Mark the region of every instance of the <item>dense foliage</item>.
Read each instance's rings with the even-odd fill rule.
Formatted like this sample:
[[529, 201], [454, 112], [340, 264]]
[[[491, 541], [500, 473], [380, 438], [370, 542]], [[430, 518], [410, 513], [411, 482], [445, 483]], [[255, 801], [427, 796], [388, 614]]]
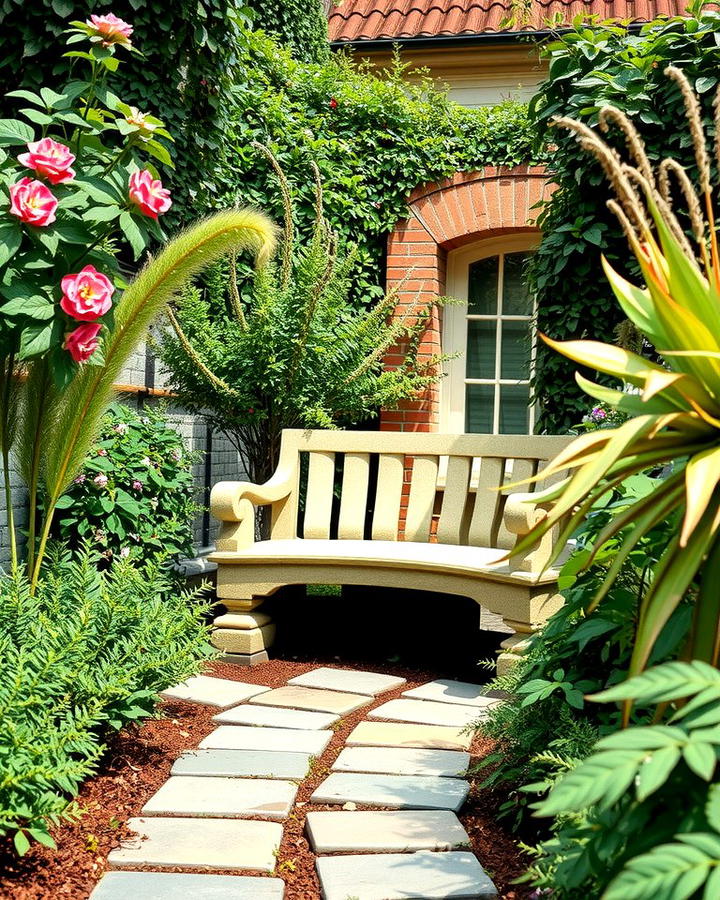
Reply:
[[[226, 130], [227, 95], [231, 68], [243, 47], [248, 10], [241, 0], [116, 0], [108, 7], [93, 0], [2, 0], [0, 7], [0, 81], [35, 90], [40, 85], [64, 83], [68, 75], [72, 60], [58, 60], [55, 51], [61, 33], [72, 19], [85, 19], [90, 13], [111, 12], [134, 25], [133, 39], [145, 54], [144, 64], [119, 73], [120, 88], [128, 103], [163, 118], [177, 140], [176, 172], [168, 179], [178, 198], [175, 212], [184, 223], [199, 215], [193, 201], [198, 192], [211, 190], [213, 162], [222, 147]], [[6, 101], [2, 107], [2, 115], [12, 112]]]
[[69, 804], [84, 779], [95, 770], [107, 733], [153, 713], [158, 692], [196, 673], [208, 651], [203, 606], [171, 586], [156, 567], [139, 568], [120, 560], [110, 572], [98, 572], [96, 557], [85, 552], [73, 560], [66, 552], [54, 556], [33, 596], [24, 573], [0, 576], [0, 770], [0, 835], [14, 834], [15, 846], [23, 854], [32, 838], [53, 846], [47, 827], [73, 811]]
[[[418, 341], [426, 326], [428, 310], [424, 302], [409, 306], [406, 313], [387, 323], [397, 303], [394, 293], [383, 296], [369, 307], [355, 308], [349, 299], [354, 278], [355, 247], [339, 252], [336, 237], [324, 217], [322, 187], [316, 179], [315, 223], [309, 240], [295, 232], [292, 191], [275, 158], [259, 145], [256, 166], [272, 170], [285, 205], [281, 260], [254, 273], [252, 295], [246, 300], [238, 293], [234, 260], [228, 276], [218, 269], [204, 287], [187, 290], [169, 317], [174, 330], [166, 332], [161, 354], [171, 374], [171, 383], [184, 407], [207, 417], [212, 426], [224, 432], [238, 450], [246, 472], [257, 483], [268, 479], [277, 466], [282, 428], [297, 427], [331, 428], [351, 425], [375, 415], [380, 408], [393, 408], [436, 380], [438, 359], [417, 362]], [[385, 352], [398, 341], [406, 348], [403, 363], [391, 370], [384, 367]]]
[[[718, 82], [720, 12], [694, 4], [694, 16], [659, 20], [632, 34], [619, 25], [591, 25], [579, 23], [544, 48], [550, 67], [548, 77], [529, 108], [542, 140], [550, 139], [558, 145], [550, 164], [558, 188], [540, 219], [544, 235], [531, 272], [538, 296], [538, 329], [556, 339], [591, 338], [614, 341], [614, 328], [624, 318], [601, 274], [600, 253], [636, 272], [625, 256], [625, 240], [615, 218], [607, 211], [602, 168], [579, 147], [570, 135], [546, 126], [552, 115], [567, 115], [595, 125], [601, 106], [611, 103], [632, 116], [641, 133], [651, 162], [666, 154], [695, 170], [693, 149], [687, 131], [675, 127], [684, 114], [681, 93], [663, 74], [667, 64], [679, 64], [697, 89], [705, 122], [712, 123], [713, 90]], [[541, 429], [563, 432], [581, 420], [586, 402], [574, 382], [574, 364], [542, 345], [538, 348], [535, 385], [539, 403]], [[623, 136], [612, 129], [612, 144], [622, 148]]]
[[53, 534], [71, 547], [78, 547], [86, 540], [106, 561], [125, 556], [142, 563], [161, 556], [171, 561], [193, 554], [193, 520], [199, 508], [194, 501], [192, 465], [196, 458], [187, 452], [182, 437], [167, 421], [163, 411], [148, 407], [139, 413], [125, 405], [114, 404], [104, 419], [100, 435], [88, 455], [83, 469], [57, 504], [57, 513]]
[[328, 40], [326, 13], [324, 0], [247, 0], [248, 5], [253, 14], [253, 27], [265, 31], [290, 47], [295, 57], [310, 62], [318, 62], [326, 59], [330, 51]]
[[282, 219], [282, 202], [270, 169], [259, 164], [251, 142], [257, 141], [268, 146], [297, 188], [296, 223], [301, 234], [309, 237], [314, 219], [314, 191], [307, 174], [313, 161], [319, 168], [325, 188], [325, 210], [329, 224], [337, 232], [341, 251], [349, 242], [357, 245], [353, 296], [365, 300], [382, 295], [384, 254], [387, 235], [407, 211], [407, 197], [418, 185], [447, 176], [458, 170], [471, 170], [485, 165], [522, 163], [539, 154], [532, 152], [532, 134], [525, 105], [509, 103], [493, 108], [468, 109], [453, 103], [428, 80], [408, 82], [406, 69], [400, 65], [381, 79], [344, 55], [336, 54], [320, 64], [303, 63], [262, 34], [252, 34], [237, 71], [233, 92], [226, 97], [233, 117], [225, 154], [218, 158], [213, 178], [220, 203], [240, 202], [261, 205], [278, 221]]

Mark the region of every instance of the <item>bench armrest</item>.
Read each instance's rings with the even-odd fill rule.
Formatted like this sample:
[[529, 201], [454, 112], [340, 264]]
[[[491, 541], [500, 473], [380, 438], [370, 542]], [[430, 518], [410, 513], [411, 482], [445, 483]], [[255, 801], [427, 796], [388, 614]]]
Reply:
[[[516, 536], [516, 545], [538, 524], [545, 518], [551, 504], [534, 502], [535, 495], [530, 492], [511, 494], [507, 496], [503, 513], [503, 522], [507, 531]], [[510, 563], [517, 570], [532, 573], [539, 573], [544, 570], [551, 555], [557, 535], [557, 528], [553, 528], [543, 536], [535, 546], [517, 553], [511, 550]]]
[[212, 489], [210, 499], [211, 514], [222, 522], [216, 541], [217, 551], [237, 552], [253, 544], [255, 539], [255, 513], [256, 507], [285, 502], [294, 489], [294, 481], [292, 473], [286, 471], [278, 470], [268, 481], [261, 485], [250, 482], [234, 481], [218, 482]]

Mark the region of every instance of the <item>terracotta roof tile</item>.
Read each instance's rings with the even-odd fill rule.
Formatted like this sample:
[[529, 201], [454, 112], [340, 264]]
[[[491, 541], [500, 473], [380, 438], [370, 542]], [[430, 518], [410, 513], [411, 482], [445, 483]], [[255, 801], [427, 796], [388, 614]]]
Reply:
[[382, 39], [393, 39], [543, 30], [549, 21], [570, 22], [576, 15], [597, 15], [602, 19], [616, 18], [637, 21], [648, 21], [659, 15], [680, 15], [685, 9], [687, 0], [532, 0], [530, 14], [524, 18], [513, 23], [508, 22], [512, 7], [512, 0], [341, 0], [338, 6], [332, 6], [329, 15], [329, 35], [331, 41], [356, 41]]

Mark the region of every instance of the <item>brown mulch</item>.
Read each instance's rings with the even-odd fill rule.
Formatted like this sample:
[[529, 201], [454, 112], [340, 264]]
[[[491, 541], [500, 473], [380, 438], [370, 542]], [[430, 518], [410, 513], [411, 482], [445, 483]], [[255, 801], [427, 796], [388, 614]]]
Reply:
[[[182, 751], [194, 748], [215, 726], [211, 720], [217, 709], [184, 702], [166, 702], [163, 708], [164, 717], [123, 731], [111, 740], [97, 775], [85, 783], [77, 800], [79, 816], [76, 822], [65, 822], [53, 832], [59, 848], [55, 851], [35, 844], [25, 857], [18, 859], [7, 842], [0, 842], [0, 900], [86, 900], [107, 867], [107, 854], [130, 834], [124, 822], [140, 813], [141, 808], [167, 778], [172, 764]], [[317, 900], [321, 896], [312, 853], [304, 831], [306, 812], [338, 807], [309, 804], [310, 795], [326, 776], [351, 731], [372, 706], [346, 716], [336, 725], [334, 737], [299, 788], [293, 812], [286, 821], [275, 874], [286, 882], [286, 900]], [[524, 869], [523, 859], [513, 839], [496, 820], [496, 799], [474, 787], [460, 817], [469, 834], [474, 852], [497, 885], [501, 899], [514, 900], [529, 896], [527, 888], [510, 884]], [[284, 685], [290, 678], [324, 664], [346, 669], [351, 663], [320, 659], [311, 661], [274, 660], [254, 668], [215, 663], [207, 674], [275, 687]], [[391, 664], [378, 664], [377, 659], [365, 667], [405, 677], [408, 683], [394, 692], [384, 693], [375, 706], [399, 695], [405, 690], [444, 675], [436, 671]], [[492, 742], [478, 737], [472, 747], [473, 758], [480, 758], [492, 749]]]

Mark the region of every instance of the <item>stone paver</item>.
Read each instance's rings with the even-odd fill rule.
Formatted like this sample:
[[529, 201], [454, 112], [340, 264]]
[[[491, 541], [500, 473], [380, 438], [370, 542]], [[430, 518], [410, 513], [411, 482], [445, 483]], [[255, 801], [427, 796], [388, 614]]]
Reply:
[[179, 699], [222, 708], [229, 707], [243, 702], [263, 692], [267, 692], [271, 689], [261, 685], [249, 684], [226, 679], [215, 678], [209, 676], [197, 675], [180, 684], [161, 692], [161, 696], [167, 699]]
[[391, 700], [368, 713], [369, 718], [373, 718], [423, 724], [465, 727], [476, 721], [479, 717], [479, 710], [475, 707], [463, 706], [454, 704], [406, 699]]
[[427, 850], [411, 854], [363, 855], [319, 858], [316, 863], [324, 900], [401, 900], [412, 897], [430, 900], [465, 898], [476, 900], [489, 900], [497, 897], [496, 889], [478, 861], [471, 852], [434, 853]]
[[396, 774], [401, 775], [430, 775], [450, 777], [462, 777], [466, 772], [470, 762], [469, 753], [448, 750], [375, 747], [345, 747], [331, 768], [335, 771], [341, 771]]
[[270, 727], [261, 728], [246, 726], [222, 725], [200, 742], [200, 748], [285, 751], [308, 753], [316, 756], [322, 753], [333, 736], [333, 731], [319, 731], [295, 730]]
[[445, 702], [482, 708], [496, 705], [503, 701], [496, 694], [487, 695], [487, 685], [480, 685], [443, 679], [439, 679], [406, 691], [401, 695], [410, 699]]
[[469, 845], [469, 836], [454, 813], [446, 810], [401, 810], [403, 811], [310, 812], [306, 819], [306, 827], [315, 853], [354, 852], [393, 852], [427, 850], [449, 850]]
[[142, 809], [142, 815], [176, 815], [183, 816], [239, 818], [246, 816], [261, 816], [273, 819], [285, 819], [290, 812], [298, 786], [288, 781], [255, 778], [245, 779], [188, 775], [184, 776], [171, 776], [148, 801]]
[[333, 713], [341, 715], [349, 713], [368, 705], [372, 702], [372, 698], [364, 695], [294, 686], [285, 686], [270, 691], [257, 698], [252, 698], [250, 702], [270, 706], [277, 706]]
[[278, 707], [243, 704], [221, 712], [213, 717], [213, 721], [222, 724], [229, 724], [267, 726], [289, 729], [316, 730], [328, 728], [339, 720], [340, 716], [334, 714]]
[[440, 809], [459, 810], [466, 798], [470, 787], [464, 780], [437, 776], [403, 776], [383, 774], [361, 774], [336, 771], [327, 777], [312, 794], [311, 803], [343, 804], [347, 802], [400, 809]]
[[199, 749], [184, 752], [176, 761], [171, 770], [172, 775], [243, 777], [258, 777], [288, 779], [303, 779], [308, 773], [311, 755], [306, 753], [243, 750]]
[[469, 748], [472, 740], [472, 735], [459, 728], [440, 726], [374, 721], [365, 721], [358, 724], [346, 741], [346, 746], [379, 746], [465, 750]]
[[322, 667], [290, 679], [288, 684], [316, 688], [334, 690], [373, 696], [400, 687], [405, 683], [407, 679], [383, 674], [358, 670], [346, 670]]
[[118, 871], [106, 873], [91, 894], [90, 900], [127, 900], [131, 897], [137, 900], [179, 900], [186, 897], [195, 900], [283, 900], [284, 884], [281, 879], [261, 877], [207, 874]]
[[112, 868], [132, 868], [142, 865], [161, 867], [195, 867], [211, 869], [272, 872], [275, 866], [277, 849], [282, 839], [282, 826], [275, 822], [211, 819], [179, 818], [143, 818], [130, 818], [127, 826], [138, 835], [109, 854], [108, 860]]

